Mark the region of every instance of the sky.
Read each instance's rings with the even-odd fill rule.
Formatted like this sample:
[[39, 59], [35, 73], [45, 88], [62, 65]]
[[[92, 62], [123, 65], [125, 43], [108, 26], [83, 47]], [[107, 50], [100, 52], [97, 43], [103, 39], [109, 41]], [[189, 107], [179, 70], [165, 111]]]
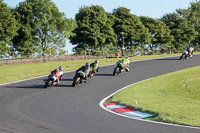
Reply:
[[[172, 13], [176, 11], [178, 8], [185, 9], [189, 7], [191, 2], [195, 2], [197, 0], [52, 0], [50, 1], [54, 2], [60, 11], [60, 12], [64, 12], [67, 18], [72, 18], [74, 19], [80, 8], [84, 6], [98, 5], [103, 7], [104, 8], [106, 12], [112, 12], [114, 8], [115, 9], [122, 6], [128, 8], [132, 14], [139, 16], [146, 16], [154, 18], [154, 19], [159, 18], [168, 13]], [[4, 3], [11, 7], [15, 7], [21, 2], [26, 1], [24, 0], [3, 0]], [[72, 48], [75, 47], [71, 45], [69, 41], [66, 42], [66, 47], [70, 55], [72, 52]]]

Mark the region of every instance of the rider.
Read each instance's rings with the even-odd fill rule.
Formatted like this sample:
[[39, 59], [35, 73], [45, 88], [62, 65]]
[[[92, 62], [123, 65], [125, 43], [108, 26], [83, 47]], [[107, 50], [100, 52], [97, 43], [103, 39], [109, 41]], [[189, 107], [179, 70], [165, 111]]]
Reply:
[[129, 72], [130, 59], [131, 58], [127, 57], [124, 59], [123, 60], [122, 64], [124, 64], [125, 68], [126, 71]]
[[129, 72], [130, 59], [131, 58], [127, 57], [126, 58], [118, 61], [118, 62], [123, 64], [125, 66], [124, 70], [125, 68], [125, 71]]
[[61, 66], [59, 66], [58, 69], [56, 69], [52, 71], [51, 70], [51, 74], [54, 74], [56, 76], [57, 80], [56, 81], [58, 85], [60, 82], [61, 79], [62, 81], [63, 73], [63, 67]]
[[99, 70], [99, 60], [95, 60], [95, 62], [91, 63], [90, 66], [92, 70], [90, 71], [93, 73], [100, 71]]
[[85, 81], [86, 83], [87, 78], [91, 77], [91, 71], [90, 64], [87, 62], [84, 66], [80, 67], [77, 71], [76, 69], [76, 77], [79, 71], [82, 71], [85, 75], [85, 77], [83, 78]]
[[194, 50], [193, 47], [188, 47], [187, 50], [190, 58], [191, 56], [192, 58]]

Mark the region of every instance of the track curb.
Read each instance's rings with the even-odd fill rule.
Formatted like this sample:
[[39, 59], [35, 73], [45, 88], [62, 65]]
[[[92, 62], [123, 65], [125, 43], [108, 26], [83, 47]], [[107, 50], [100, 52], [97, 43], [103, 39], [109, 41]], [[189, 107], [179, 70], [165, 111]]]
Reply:
[[[200, 127], [185, 126], [183, 125], [173, 124], [161, 122], [147, 120], [138, 118], [135, 118], [125, 115], [115, 112], [109, 109], [104, 106], [105, 101], [109, 99], [109, 98], [113, 96], [119, 92], [129, 87], [145, 81], [150, 80], [157, 77], [168, 74], [176, 72], [175, 70], [174, 72], [166, 73], [167, 74], [162, 74], [158, 76], [153, 77], [146, 79], [143, 80], [132, 84], [126, 86], [120, 89], [109, 95], [103, 99], [99, 102], [99, 106], [106, 111], [107, 111], [116, 115], [132, 119], [146, 122], [154, 123], [164, 125], [179, 127], [188, 128], [196, 129], [200, 129]], [[169, 57], [164, 57], [167, 58], [171, 58]], [[151, 60], [155, 60], [153, 59], [148, 59]], [[176, 57], [178, 56], [174, 56], [172, 57]], [[146, 60], [141, 60], [144, 61]], [[156, 59], [158, 59], [157, 57]], [[161, 59], [160, 57], [159, 59]], [[139, 62], [138, 60], [137, 62]], [[183, 68], [182, 70], [184, 70]]]

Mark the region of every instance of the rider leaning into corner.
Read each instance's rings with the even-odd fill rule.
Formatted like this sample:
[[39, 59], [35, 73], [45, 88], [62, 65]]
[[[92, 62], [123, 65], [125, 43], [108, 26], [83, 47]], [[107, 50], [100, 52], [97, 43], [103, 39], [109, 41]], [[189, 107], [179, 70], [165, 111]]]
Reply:
[[92, 74], [93, 73], [95, 73], [99, 71], [99, 60], [94, 60], [96, 61], [90, 64]]
[[[86, 83], [87, 79], [87, 78], [91, 77], [91, 70], [90, 65], [91, 64], [87, 63], [85, 65], [81, 67], [77, 70], [76, 69], [76, 73], [75, 76], [77, 76], [79, 71], [81, 71], [85, 74], [84, 75], [83, 81], [84, 79]], [[76, 77], [74, 77], [74, 78], [75, 78]]]
[[125, 66], [125, 71], [128, 72], [129, 72], [130, 59], [131, 58], [127, 57], [126, 58], [119, 61], [120, 62]]
[[50, 73], [55, 75], [57, 80], [56, 81], [58, 85], [60, 82], [61, 79], [62, 81], [63, 73], [63, 67], [61, 66], [59, 66], [58, 69], [56, 69], [52, 71], [50, 71], [52, 72]]
[[192, 57], [194, 52], [194, 51], [193, 47], [188, 47], [187, 49], [189, 57]]

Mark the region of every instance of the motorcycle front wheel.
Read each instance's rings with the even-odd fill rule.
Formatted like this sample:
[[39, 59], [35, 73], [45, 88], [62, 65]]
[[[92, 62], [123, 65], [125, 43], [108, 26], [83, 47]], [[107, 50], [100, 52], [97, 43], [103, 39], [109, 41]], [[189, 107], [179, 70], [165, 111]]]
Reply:
[[53, 80], [47, 80], [45, 83], [45, 84], [44, 88], [51, 87], [53, 84]]
[[114, 76], [118, 75], [119, 71], [119, 67], [117, 67], [116, 69], [115, 67], [113, 74]]
[[80, 77], [76, 77], [78, 78], [75, 78], [72, 84], [73, 87], [77, 86], [80, 81]]

